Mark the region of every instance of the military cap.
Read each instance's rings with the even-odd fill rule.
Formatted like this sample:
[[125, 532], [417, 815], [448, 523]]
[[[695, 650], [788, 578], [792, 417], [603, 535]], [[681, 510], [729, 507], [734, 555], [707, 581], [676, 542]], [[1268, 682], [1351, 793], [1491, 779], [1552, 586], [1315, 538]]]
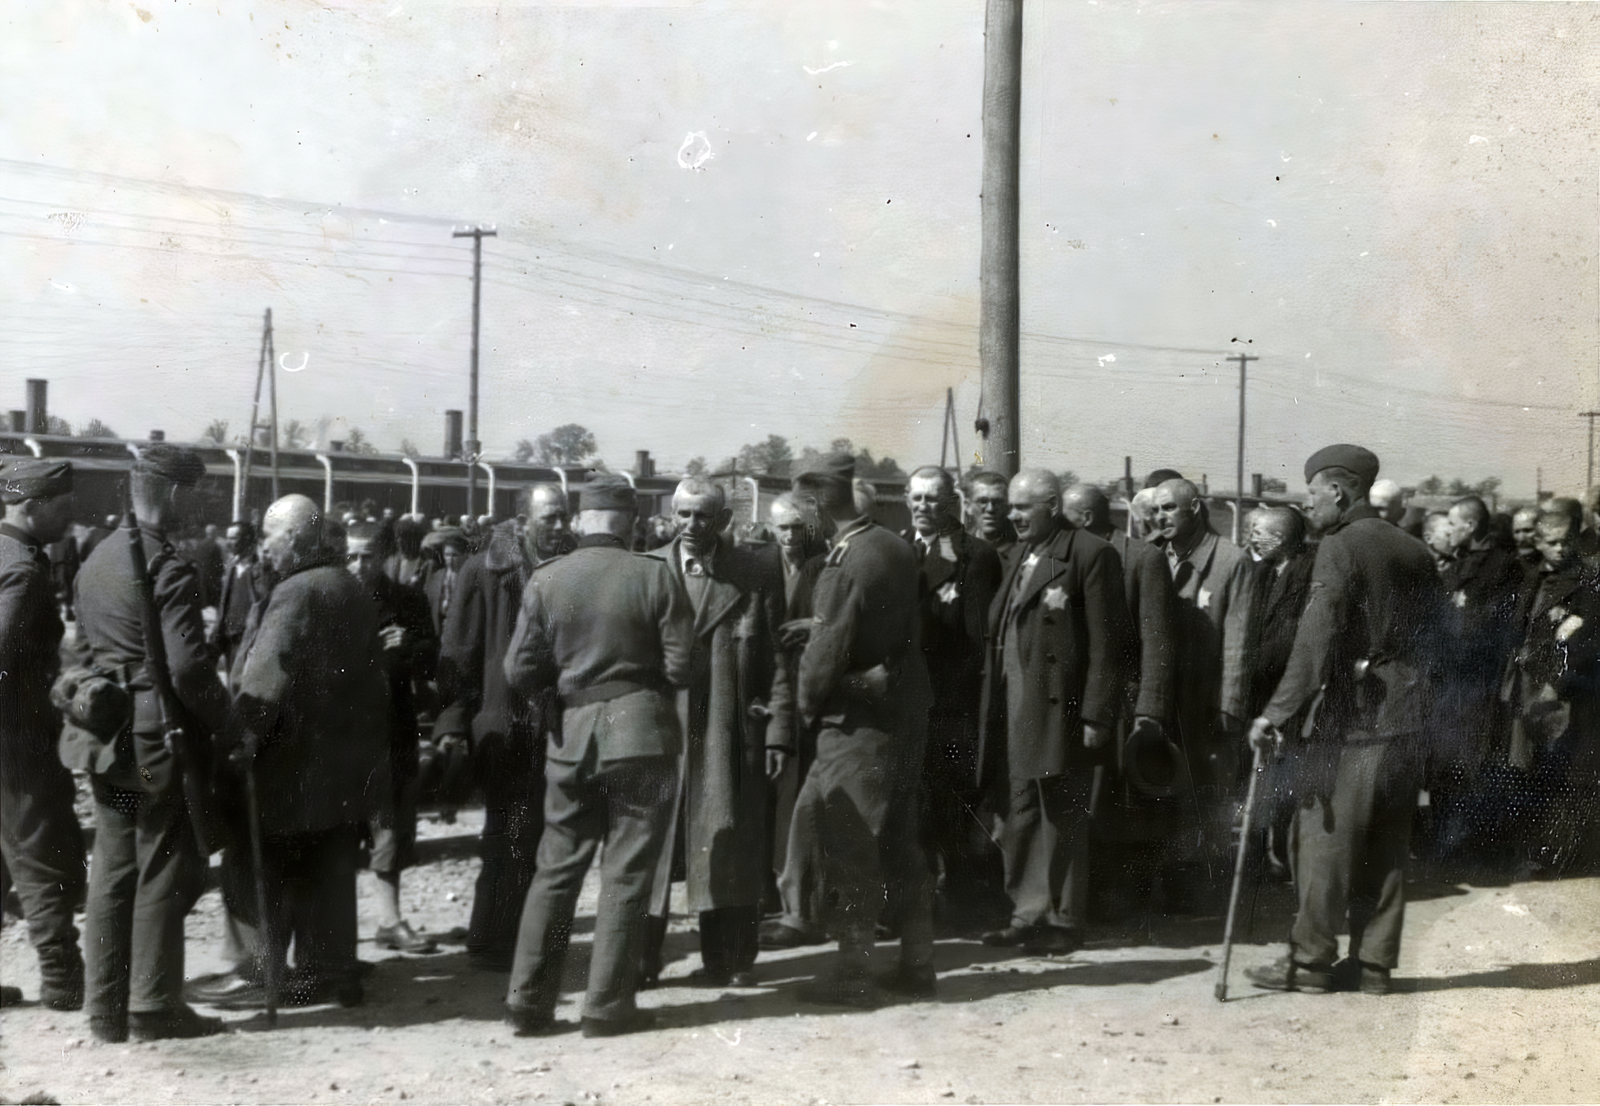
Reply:
[[205, 464], [194, 450], [166, 442], [156, 442], [141, 448], [132, 470], [139, 474], [160, 476], [180, 486], [194, 486], [205, 474]]
[[468, 543], [466, 536], [462, 530], [456, 527], [444, 527], [431, 531], [422, 539], [421, 547], [425, 549], [435, 549], [450, 545], [465, 549]]
[[346, 528], [346, 540], [357, 540], [370, 541], [378, 537], [381, 530], [380, 524], [363, 521], [357, 521]]
[[792, 482], [795, 487], [837, 484], [849, 489], [853, 486], [855, 460], [853, 456], [841, 452], [830, 454], [795, 475]]
[[603, 474], [595, 477], [584, 486], [580, 494], [580, 510], [636, 511], [637, 506], [635, 490], [623, 476]]
[[16, 503], [35, 498], [48, 498], [66, 494], [72, 491], [72, 469], [69, 461], [57, 458], [16, 457], [0, 460], [0, 502]]
[[1356, 474], [1368, 487], [1375, 480], [1379, 471], [1379, 459], [1375, 454], [1363, 447], [1349, 444], [1335, 444], [1320, 449], [1306, 461], [1304, 469], [1305, 478], [1308, 482], [1319, 472], [1332, 467], [1340, 467]]

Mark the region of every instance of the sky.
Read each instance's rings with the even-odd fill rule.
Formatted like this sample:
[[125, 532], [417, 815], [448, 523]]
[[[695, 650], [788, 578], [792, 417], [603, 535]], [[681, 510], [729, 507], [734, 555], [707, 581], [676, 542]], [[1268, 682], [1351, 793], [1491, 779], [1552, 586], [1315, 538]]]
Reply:
[[[335, 440], [357, 426], [383, 449], [440, 450], [445, 409], [467, 407], [472, 248], [452, 230], [492, 225], [483, 248], [480, 436], [491, 459], [564, 422], [587, 425], [613, 465], [649, 448], [664, 471], [780, 433], [798, 450], [844, 436], [909, 466], [939, 458], [946, 388], [954, 389], [963, 461], [980, 459], [977, 339], [983, 6], [980, 0], [501, 3], [10, 0], [0, 18], [0, 407], [22, 407], [24, 377], [50, 379], [52, 411], [76, 425], [98, 417], [123, 435], [194, 438], [217, 417], [247, 426], [265, 308], [273, 308], [280, 414]], [[1368, 444], [1394, 479], [1501, 477], [1513, 496], [1586, 481], [1586, 411], [1600, 406], [1600, 5], [1033, 0], [1026, 7], [1022, 137], [1022, 460], [1099, 479], [1164, 466], [1233, 486], [1239, 349], [1250, 352], [1245, 467], [1299, 485], [1303, 457], [1332, 440]]]

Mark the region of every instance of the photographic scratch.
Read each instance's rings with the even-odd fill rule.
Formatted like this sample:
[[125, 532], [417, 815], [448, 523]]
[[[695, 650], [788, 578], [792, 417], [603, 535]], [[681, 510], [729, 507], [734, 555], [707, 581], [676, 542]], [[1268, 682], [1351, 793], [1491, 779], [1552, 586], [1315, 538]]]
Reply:
[[731, 1038], [727, 1035], [718, 1027], [713, 1027], [713, 1031], [717, 1038], [731, 1047], [737, 1047], [740, 1043], [742, 1033], [742, 1029], [738, 1027], [734, 1028]]
[[802, 67], [807, 74], [812, 76], [824, 74], [834, 69], [854, 65], [853, 61], [840, 61], [818, 68], [807, 66]]

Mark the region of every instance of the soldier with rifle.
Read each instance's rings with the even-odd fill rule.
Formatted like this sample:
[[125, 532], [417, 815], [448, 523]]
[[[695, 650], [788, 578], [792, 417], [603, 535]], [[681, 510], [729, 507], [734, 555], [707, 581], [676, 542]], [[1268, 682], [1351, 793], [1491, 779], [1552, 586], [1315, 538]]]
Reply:
[[119, 674], [133, 695], [132, 724], [116, 739], [114, 759], [105, 771], [91, 774], [97, 829], [89, 882], [86, 927], [86, 1004], [93, 1036], [102, 1041], [202, 1036], [221, 1031], [221, 1021], [199, 1015], [183, 1001], [185, 918], [203, 889], [204, 855], [217, 846], [209, 806], [211, 737], [226, 728], [231, 708], [206, 639], [197, 569], [178, 555], [167, 535], [179, 521], [181, 497], [205, 472], [195, 451], [162, 442], [144, 447], [130, 472], [131, 509], [121, 537], [102, 542], [82, 567], [75, 584], [79, 634], [97, 667]]

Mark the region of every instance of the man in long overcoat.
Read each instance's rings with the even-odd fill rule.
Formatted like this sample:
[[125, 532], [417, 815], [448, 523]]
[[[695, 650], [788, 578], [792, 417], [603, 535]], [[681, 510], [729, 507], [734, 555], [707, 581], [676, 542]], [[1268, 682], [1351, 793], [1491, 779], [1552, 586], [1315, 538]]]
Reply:
[[[679, 532], [671, 542], [648, 555], [667, 564], [694, 614], [694, 644], [689, 685], [678, 694], [684, 727], [677, 836], [683, 859], [688, 910], [699, 913], [702, 966], [694, 976], [710, 984], [750, 985], [757, 947], [760, 900], [765, 887], [766, 722], [776, 659], [773, 631], [783, 615], [783, 581], [772, 547], [737, 545], [723, 535], [732, 517], [720, 485], [691, 477], [679, 484], [671, 501]], [[653, 912], [664, 919], [672, 855], [664, 849]]]
[[484, 794], [485, 820], [467, 942], [468, 957], [481, 968], [509, 971], [523, 905], [534, 871], [542, 830], [544, 730], [557, 719], [552, 692], [522, 697], [509, 693], [503, 666], [531, 571], [557, 557], [570, 546], [569, 505], [559, 485], [541, 484], [528, 489], [526, 531], [509, 521], [493, 527], [485, 551], [468, 558], [459, 571], [453, 601], [443, 623], [438, 666], [439, 693], [443, 706], [432, 731], [442, 750], [471, 746], [475, 776]]
[[980, 767], [984, 784], [1004, 782], [1009, 797], [1001, 841], [1012, 919], [1006, 927], [983, 935], [986, 945], [1017, 946], [1036, 954], [1068, 953], [1081, 946], [1086, 919], [1089, 829], [1095, 768], [1108, 760], [1122, 696], [1122, 670], [1129, 630], [1120, 562], [1109, 544], [1060, 518], [1060, 483], [1053, 473], [1027, 469], [1012, 480], [1008, 494], [1019, 543], [1006, 555], [1001, 586], [991, 606], [988, 637], [991, 651], [985, 675]]
[[84, 966], [72, 913], [86, 885], [83, 837], [74, 810], [75, 784], [56, 753], [61, 719], [49, 697], [60, 663], [59, 647], [64, 631], [44, 548], [67, 531], [72, 503], [71, 463], [57, 459], [9, 458], [0, 463], [0, 503], [4, 503], [4, 521], [0, 523], [0, 855], [16, 887], [40, 966], [42, 1004], [54, 1010], [77, 1010], [83, 1003]]

